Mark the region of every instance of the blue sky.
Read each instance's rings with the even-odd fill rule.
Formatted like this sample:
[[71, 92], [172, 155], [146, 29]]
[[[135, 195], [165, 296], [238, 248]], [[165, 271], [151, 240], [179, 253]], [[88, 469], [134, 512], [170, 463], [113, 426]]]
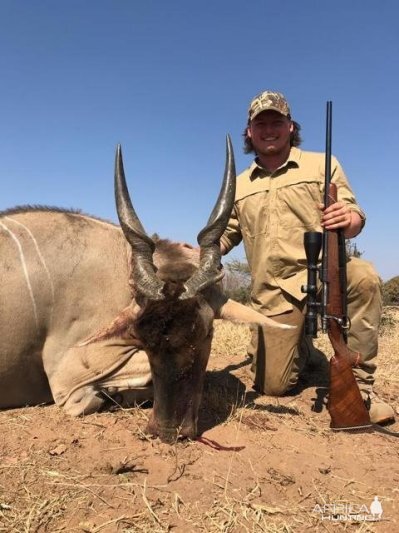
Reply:
[[[113, 170], [115, 145], [122, 142], [126, 173], [133, 201], [147, 232], [195, 244], [197, 234], [206, 221], [216, 198], [223, 172], [226, 132], [231, 134], [235, 150], [237, 170], [242, 170], [251, 163], [251, 157], [243, 154], [241, 134], [246, 122], [247, 106], [254, 95], [265, 89], [280, 90], [289, 99], [294, 119], [301, 123], [305, 149], [324, 151], [325, 101], [333, 99], [333, 153], [339, 158], [368, 217], [366, 228], [356, 242], [364, 257], [374, 263], [384, 281], [399, 274], [398, 225], [399, 197], [396, 152], [399, 148], [398, 116], [399, 3], [395, 0], [349, 0], [319, 1], [218, 0], [195, 2], [188, 0], [44, 0], [38, 1], [0, 0], [0, 132], [0, 209], [23, 204], [41, 204], [72, 207], [116, 221], [113, 194]], [[227, 258], [243, 258], [242, 248], [236, 249]]]

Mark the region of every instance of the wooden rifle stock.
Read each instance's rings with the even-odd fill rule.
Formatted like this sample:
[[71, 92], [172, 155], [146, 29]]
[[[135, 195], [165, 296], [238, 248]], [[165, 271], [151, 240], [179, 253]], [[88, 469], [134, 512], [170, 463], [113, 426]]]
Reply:
[[[326, 271], [328, 294], [326, 309], [327, 332], [334, 351], [333, 355], [330, 361], [330, 373], [329, 396], [327, 408], [331, 417], [330, 428], [340, 430], [370, 427], [371, 425], [369, 414], [362, 397], [352, 369], [361, 361], [361, 355], [349, 349], [346, 343], [346, 330], [350, 322], [346, 314], [346, 262], [345, 241], [341, 230], [329, 230], [324, 232], [324, 238], [328, 239], [327, 250], [327, 266]], [[328, 206], [337, 201], [337, 190], [335, 184], [330, 183], [328, 194]]]

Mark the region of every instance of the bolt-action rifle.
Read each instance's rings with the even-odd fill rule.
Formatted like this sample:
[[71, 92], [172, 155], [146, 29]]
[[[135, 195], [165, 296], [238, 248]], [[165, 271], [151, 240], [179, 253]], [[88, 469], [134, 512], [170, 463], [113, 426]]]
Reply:
[[[304, 242], [308, 272], [307, 285], [301, 288], [307, 295], [307, 310], [305, 318], [305, 335], [317, 338], [318, 318], [320, 314], [321, 330], [328, 334], [334, 353], [330, 361], [330, 374], [329, 395], [327, 407], [331, 418], [330, 428], [337, 430], [346, 430], [372, 427], [369, 414], [362, 397], [352, 369], [360, 363], [362, 356], [347, 347], [347, 333], [351, 324], [347, 312], [346, 249], [343, 231], [339, 229], [320, 232], [304, 232]], [[337, 201], [337, 189], [335, 184], [331, 182], [331, 142], [332, 120], [332, 103], [330, 100], [327, 104], [324, 205], [326, 208]], [[321, 299], [317, 281], [318, 275], [321, 282]], [[321, 249], [322, 253], [321, 267], [317, 266]]]

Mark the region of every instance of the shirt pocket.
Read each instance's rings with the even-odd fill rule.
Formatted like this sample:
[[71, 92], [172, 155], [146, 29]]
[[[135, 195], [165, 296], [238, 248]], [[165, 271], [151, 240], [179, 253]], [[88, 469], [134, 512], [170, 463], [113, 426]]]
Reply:
[[241, 231], [246, 236], [252, 239], [259, 235], [267, 233], [270, 225], [270, 212], [269, 208], [270, 196], [269, 190], [263, 190], [247, 196], [237, 201], [236, 204]]
[[320, 230], [320, 224], [321, 212], [318, 207], [318, 204], [323, 203], [322, 189], [323, 185], [319, 177], [299, 177], [288, 183], [276, 188], [276, 212], [279, 219], [279, 224], [283, 229], [302, 228], [309, 230]]

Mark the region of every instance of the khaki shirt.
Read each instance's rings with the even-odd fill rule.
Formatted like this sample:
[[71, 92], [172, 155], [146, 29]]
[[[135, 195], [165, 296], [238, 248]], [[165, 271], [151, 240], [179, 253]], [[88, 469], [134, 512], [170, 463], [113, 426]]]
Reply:
[[[302, 300], [306, 296], [301, 291], [301, 286], [307, 282], [307, 264], [303, 241], [305, 231], [322, 231], [320, 222], [321, 213], [316, 204], [324, 204], [324, 175], [325, 157], [324, 153], [307, 152], [292, 146], [288, 160], [278, 169], [272, 173], [268, 172], [255, 161], [237, 179], [236, 198], [231, 218], [221, 241], [227, 252], [243, 241], [252, 277], [252, 286], [251, 297], [254, 307], [267, 315], [276, 315], [292, 309], [292, 305], [284, 297], [281, 291], [285, 291], [298, 300]], [[365, 216], [358, 205], [342, 168], [337, 159], [333, 157], [331, 166], [332, 182], [336, 183], [338, 191], [338, 200], [345, 202], [365, 220]]]

